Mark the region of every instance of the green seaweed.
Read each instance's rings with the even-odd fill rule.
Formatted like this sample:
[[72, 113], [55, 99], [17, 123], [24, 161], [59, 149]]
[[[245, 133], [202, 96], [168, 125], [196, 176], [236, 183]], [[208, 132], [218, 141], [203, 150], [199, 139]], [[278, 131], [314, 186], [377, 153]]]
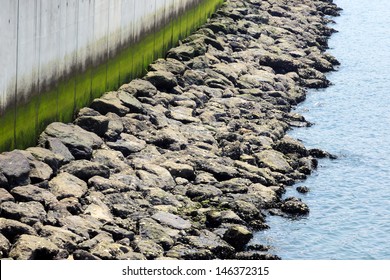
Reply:
[[149, 64], [159, 57], [163, 57], [167, 50], [176, 45], [180, 39], [184, 38], [205, 22], [224, 0], [203, 0], [200, 4], [188, 10], [178, 17], [171, 20], [159, 29], [154, 30], [137, 41], [129, 44], [129, 46], [116, 54], [111, 54], [98, 66], [88, 67], [82, 71], [76, 71], [72, 76], [60, 79], [46, 91], [42, 90], [29, 100], [5, 111], [0, 118], [0, 152], [14, 149], [22, 149], [36, 145], [39, 135], [49, 123], [56, 121], [71, 122], [74, 118], [77, 111], [81, 108], [88, 105], [94, 99], [111, 90], [116, 90], [120, 85], [145, 74]]

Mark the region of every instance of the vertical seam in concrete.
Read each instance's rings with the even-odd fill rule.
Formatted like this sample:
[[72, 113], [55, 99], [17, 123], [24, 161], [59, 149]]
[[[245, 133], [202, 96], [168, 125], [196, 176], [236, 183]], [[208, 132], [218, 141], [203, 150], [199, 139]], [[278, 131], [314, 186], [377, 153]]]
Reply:
[[18, 76], [19, 50], [19, 14], [20, 4], [20, 0], [18, 0], [17, 5], [17, 12], [16, 31], [16, 58], [15, 77], [15, 84], [14, 103], [14, 134], [14, 144], [16, 147], [16, 130], [17, 108], [17, 103], [18, 95], [17, 97], [18, 81]]
[[74, 83], [74, 102], [73, 111], [73, 115], [75, 115], [77, 106], [77, 76], [78, 55], [79, 41], [78, 39], [79, 33], [79, 1], [77, 1], [76, 8], [76, 47], [75, 56], [76, 60], [75, 64], [76, 70], [76, 75]]
[[42, 27], [42, 0], [40, 0], [39, 3], [40, 3], [39, 8], [40, 8], [39, 25], [39, 34], [38, 39], [39, 37], [38, 56], [38, 75], [37, 84], [38, 94], [37, 103], [35, 108], [36, 110], [35, 123], [35, 127], [38, 132], [39, 124], [39, 106], [41, 98], [41, 53], [42, 49], [41, 51]]
[[105, 90], [108, 91], [108, 66], [110, 54], [109, 47], [109, 42], [110, 24], [110, 5], [111, 1], [108, 1], [108, 16], [107, 18], [108, 22], [107, 27], [107, 31], [106, 35], [107, 41], [106, 47], [107, 47], [106, 67], [106, 85]]

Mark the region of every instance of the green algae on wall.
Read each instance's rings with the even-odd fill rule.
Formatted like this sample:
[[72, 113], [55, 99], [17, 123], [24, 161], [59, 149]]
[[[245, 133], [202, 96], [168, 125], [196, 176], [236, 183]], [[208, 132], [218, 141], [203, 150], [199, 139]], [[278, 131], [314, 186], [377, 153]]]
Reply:
[[99, 59], [99, 63], [91, 63], [83, 69], [74, 68], [72, 73], [61, 77], [47, 85], [38, 85], [38, 94], [32, 94], [28, 101], [18, 101], [7, 108], [0, 116], [0, 152], [15, 149], [21, 149], [35, 145], [40, 134], [49, 123], [56, 121], [71, 122], [78, 110], [87, 105], [95, 98], [99, 97], [105, 92], [117, 89], [120, 85], [146, 73], [147, 66], [156, 59], [164, 56], [167, 50], [176, 45], [180, 39], [184, 38], [206, 21], [224, 0], [201, 0], [195, 5], [188, 8], [177, 15], [172, 15], [151, 30], [146, 31], [142, 37], [129, 42], [124, 46], [118, 47], [118, 51], [109, 54], [105, 57]]

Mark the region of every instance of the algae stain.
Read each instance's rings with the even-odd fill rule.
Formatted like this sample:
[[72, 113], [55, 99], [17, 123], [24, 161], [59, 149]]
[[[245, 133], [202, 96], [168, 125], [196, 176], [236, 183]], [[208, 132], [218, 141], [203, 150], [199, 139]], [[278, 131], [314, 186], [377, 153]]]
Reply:
[[203, 0], [195, 7], [190, 8], [182, 14], [157, 27], [151, 32], [145, 35], [136, 42], [130, 43], [129, 46], [112, 57], [108, 53], [102, 63], [96, 67], [91, 66], [83, 71], [78, 71], [68, 78], [58, 80], [52, 88], [32, 97], [29, 101], [18, 105], [16, 113], [12, 107], [5, 111], [0, 117], [0, 152], [15, 149], [23, 149], [37, 144], [38, 137], [48, 124], [55, 121], [70, 122], [74, 119], [76, 112], [81, 108], [88, 105], [94, 99], [111, 90], [116, 90], [120, 85], [146, 73], [148, 65], [158, 57], [163, 57], [167, 50], [176, 45], [179, 41], [187, 36], [207, 20], [207, 18], [225, 1], [221, 0]]

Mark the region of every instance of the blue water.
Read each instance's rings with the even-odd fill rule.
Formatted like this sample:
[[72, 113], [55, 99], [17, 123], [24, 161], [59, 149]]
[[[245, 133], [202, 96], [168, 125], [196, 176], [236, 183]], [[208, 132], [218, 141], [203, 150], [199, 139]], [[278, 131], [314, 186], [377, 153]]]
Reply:
[[272, 245], [272, 251], [284, 259], [390, 259], [390, 12], [388, 0], [335, 0], [336, 4], [344, 9], [341, 17], [334, 18], [337, 23], [331, 26], [340, 31], [329, 40], [330, 51], [341, 63], [339, 70], [327, 75], [334, 85], [324, 90], [310, 91], [307, 100], [295, 109], [316, 125], [309, 128], [301, 128], [293, 130], [289, 134], [302, 140], [307, 147], [321, 148], [339, 156], [337, 160], [321, 160], [318, 170], [307, 180], [298, 184], [308, 186], [311, 191], [305, 195], [300, 195], [291, 187], [286, 196], [294, 195], [302, 198], [310, 207], [310, 215], [300, 220], [290, 220], [279, 217], [267, 218], [271, 229], [256, 234], [253, 242]]

